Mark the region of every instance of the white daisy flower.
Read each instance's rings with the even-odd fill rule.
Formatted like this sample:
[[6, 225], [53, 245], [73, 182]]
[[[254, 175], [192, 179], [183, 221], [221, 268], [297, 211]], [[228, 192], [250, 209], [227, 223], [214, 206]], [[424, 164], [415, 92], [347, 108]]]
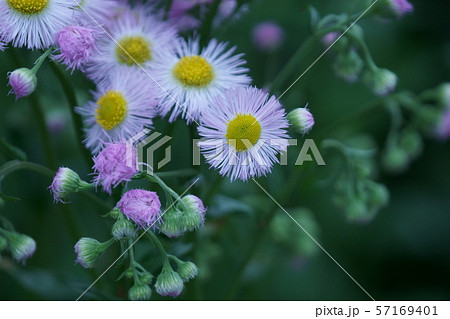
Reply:
[[72, 22], [77, 15], [73, 8], [74, 4], [73, 0], [0, 0], [0, 11], [2, 12], [0, 20], [0, 32], [7, 32], [6, 38], [13, 43], [14, 47], [21, 47], [25, 46], [29, 49], [42, 49], [47, 48], [53, 45], [55, 41], [55, 36], [57, 32]]
[[156, 68], [154, 73], [157, 81], [162, 88], [159, 110], [161, 115], [165, 116], [170, 112], [169, 122], [174, 121], [180, 115], [189, 122], [198, 120], [202, 111], [207, 107], [215, 96], [232, 87], [245, 86], [251, 82], [251, 78], [245, 74], [249, 69], [242, 67], [246, 62], [241, 58], [243, 54], [232, 55], [236, 47], [227, 50], [227, 43], [220, 43], [213, 39], [204, 49], [200, 51], [199, 39], [187, 41], [182, 38], [178, 43], [175, 51], [165, 55]]
[[98, 84], [107, 84], [112, 73], [117, 72], [121, 73], [126, 71], [134, 73], [138, 73], [142, 72], [141, 68], [147, 70], [158, 61], [164, 51], [171, 50], [173, 46], [173, 42], [177, 37], [175, 29], [164, 22], [159, 21], [151, 16], [137, 15], [132, 9], [127, 9], [122, 13], [114, 23], [110, 25], [109, 34], [98, 41], [98, 52], [87, 65], [86, 72], [88, 77]]
[[288, 123], [284, 109], [275, 97], [268, 94], [261, 90], [253, 87], [239, 87], [227, 90], [223, 95], [216, 96], [212, 101], [213, 106], [204, 110], [200, 118], [201, 124], [198, 128], [199, 133], [203, 140], [198, 143], [201, 151], [210, 165], [218, 170], [221, 175], [229, 177], [231, 181], [238, 179], [245, 181], [253, 177], [264, 176], [271, 171], [273, 164], [279, 162], [277, 154], [287, 149], [289, 136], [287, 134]]
[[151, 126], [153, 117], [156, 115], [156, 107], [158, 103], [155, 92], [155, 84], [144, 72], [133, 74], [126, 72], [122, 74], [117, 73], [111, 79], [110, 84], [100, 87], [93, 93], [94, 101], [90, 101], [81, 107], [76, 107], [76, 111], [83, 116], [87, 135], [84, 141], [87, 147], [95, 154], [97, 153], [108, 143], [125, 141], [144, 129]]

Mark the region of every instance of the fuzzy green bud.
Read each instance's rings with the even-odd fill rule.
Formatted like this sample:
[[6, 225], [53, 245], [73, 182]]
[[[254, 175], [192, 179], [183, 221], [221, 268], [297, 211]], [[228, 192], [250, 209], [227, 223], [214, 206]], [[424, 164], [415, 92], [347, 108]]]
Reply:
[[122, 214], [117, 220], [114, 224], [111, 231], [113, 237], [118, 240], [128, 239], [133, 237], [136, 233], [136, 229], [132, 222], [128, 221]]
[[68, 195], [74, 193], [88, 189], [93, 185], [82, 180], [78, 174], [69, 168], [61, 167], [56, 174], [50, 187], [51, 191], [53, 194], [55, 202], [59, 201], [64, 203], [64, 199], [66, 199]]
[[8, 246], [12, 256], [16, 261], [24, 263], [29, 258], [33, 255], [36, 249], [36, 243], [33, 238], [23, 234], [2, 230], [2, 235], [6, 238], [8, 242]]
[[135, 283], [130, 289], [129, 288], [128, 295], [129, 299], [133, 301], [146, 301], [150, 300], [152, 292], [151, 288], [148, 285], [136, 282]]
[[171, 238], [178, 237], [182, 235], [185, 231], [185, 229], [181, 227], [181, 223], [180, 223], [182, 212], [179, 210], [175, 208], [171, 208], [170, 210], [165, 213], [162, 217], [162, 218], [164, 222], [163, 224], [159, 226], [159, 230], [167, 236]]
[[411, 157], [415, 157], [419, 155], [422, 151], [423, 147], [423, 142], [422, 138], [418, 132], [413, 130], [407, 130], [402, 133], [399, 138], [399, 147], [406, 151]]
[[303, 108], [297, 108], [288, 113], [287, 118], [289, 122], [296, 131], [301, 134], [305, 134], [309, 132], [311, 130], [315, 123], [314, 118], [310, 111], [305, 107]]
[[408, 153], [404, 150], [400, 148], [391, 148], [393, 149], [388, 149], [385, 153], [382, 159], [383, 164], [385, 168], [389, 171], [394, 172], [401, 172], [405, 170], [408, 166], [409, 164], [409, 158]]
[[145, 273], [142, 273], [139, 277], [142, 283], [147, 285], [151, 284], [151, 283], [153, 280], [153, 275], [147, 272], [143, 272]]
[[363, 75], [363, 81], [366, 86], [371, 89], [374, 94], [381, 96], [387, 95], [393, 91], [396, 87], [398, 79], [395, 73], [391, 72], [390, 70], [386, 69], [374, 68], [376, 69], [368, 69]]
[[192, 231], [202, 226], [203, 226], [204, 221], [206, 213], [206, 209], [201, 199], [196, 196], [192, 195], [187, 195], [182, 198], [180, 203], [177, 204], [177, 208], [182, 211], [180, 219], [180, 226], [184, 229], [188, 231]]
[[184, 283], [194, 278], [198, 275], [198, 269], [196, 265], [192, 262], [187, 262], [179, 261], [181, 262], [177, 262], [177, 267], [178, 265], [177, 271]]
[[157, 278], [155, 285], [156, 291], [159, 295], [164, 296], [169, 296], [176, 297], [180, 295], [184, 287], [183, 281], [178, 273], [173, 270], [169, 265], [168, 267], [164, 266], [162, 271]]
[[37, 79], [36, 75], [34, 71], [27, 68], [20, 68], [8, 73], [9, 86], [13, 89], [8, 93], [12, 93], [16, 95], [16, 100], [20, 98], [28, 96], [34, 92], [36, 88], [37, 84]]
[[337, 76], [341, 78], [350, 83], [357, 81], [362, 70], [364, 65], [363, 61], [359, 55], [354, 49], [350, 49], [340, 53], [336, 58], [334, 63], [333, 68]]
[[92, 238], [83, 237], [78, 241], [74, 247], [75, 252], [77, 256], [76, 262], [80, 264], [83, 268], [92, 268], [96, 263], [100, 257], [106, 250], [115, 240], [111, 239], [106, 242], [102, 243]]
[[374, 182], [370, 184], [369, 189], [370, 194], [369, 199], [369, 203], [370, 203], [377, 206], [378, 207], [382, 207], [387, 205], [389, 201], [389, 191], [385, 185], [376, 183], [375, 184]]

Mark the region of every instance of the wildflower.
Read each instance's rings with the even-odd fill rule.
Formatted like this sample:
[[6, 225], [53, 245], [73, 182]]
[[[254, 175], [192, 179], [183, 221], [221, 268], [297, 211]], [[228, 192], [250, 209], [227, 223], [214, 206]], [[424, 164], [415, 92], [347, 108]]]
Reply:
[[224, 94], [213, 99], [214, 108], [206, 109], [201, 118], [201, 125], [198, 129], [200, 135], [204, 140], [198, 143], [199, 147], [209, 164], [213, 167], [219, 169], [219, 173], [224, 176], [228, 176], [231, 180], [240, 179], [244, 181], [256, 176], [263, 176], [270, 172], [274, 162], [278, 162], [276, 154], [287, 149], [288, 143], [286, 131], [288, 123], [284, 109], [274, 96], [270, 96], [261, 90], [251, 87], [246, 88], [235, 88], [227, 90]]
[[66, 65], [68, 69], [75, 70], [75, 69], [82, 70], [87, 62], [91, 59], [96, 49], [95, 40], [95, 30], [87, 27], [77, 26], [68, 26], [56, 33], [56, 42], [59, 49], [59, 54], [52, 56], [56, 61], [61, 62]]
[[254, 27], [253, 32], [253, 41], [256, 46], [262, 51], [268, 52], [276, 50], [281, 44], [284, 38], [284, 32], [281, 27], [277, 24], [273, 22], [263, 22]]
[[90, 188], [92, 185], [80, 179], [79, 175], [75, 172], [69, 168], [65, 167], [60, 167], [57, 173], [53, 179], [52, 183], [49, 187], [54, 198], [54, 201], [57, 202], [65, 203], [64, 200], [69, 194], [74, 193]]
[[163, 266], [162, 271], [157, 278], [155, 285], [156, 291], [159, 295], [164, 296], [170, 296], [175, 297], [179, 296], [184, 288], [183, 281], [178, 273], [173, 270], [170, 266], [167, 267]]
[[108, 144], [97, 156], [93, 157], [94, 163], [93, 169], [94, 169], [96, 175], [94, 179], [95, 185], [102, 184], [103, 189], [110, 194], [113, 187], [117, 187], [121, 182], [128, 181], [137, 173], [136, 164], [136, 151], [133, 146], [122, 142]]
[[29, 49], [43, 49], [52, 46], [54, 43], [56, 33], [74, 20], [75, 14], [72, 8], [74, 3], [73, 0], [2, 0], [0, 3], [0, 11], [3, 17], [0, 21], [0, 29], [4, 30], [6, 29], [14, 47], [21, 47], [25, 46]]
[[327, 47], [331, 46], [341, 34], [342, 33], [338, 32], [334, 31], [335, 32], [330, 32], [326, 34], [322, 37], [322, 43]]
[[27, 68], [19, 68], [12, 72], [8, 73], [9, 86], [13, 89], [8, 93], [11, 94], [12, 93], [16, 95], [16, 100], [20, 99], [20, 98], [28, 96], [34, 92], [36, 88], [37, 84], [37, 78], [35, 72]]
[[86, 145], [95, 155], [108, 143], [124, 141], [130, 138], [147, 127], [151, 126], [153, 117], [156, 115], [156, 106], [158, 101], [155, 97], [155, 90], [154, 83], [144, 74], [131, 74], [126, 72], [122, 74], [117, 73], [113, 76], [109, 85], [98, 87], [97, 91], [93, 93], [94, 101], [90, 101], [81, 107], [76, 107], [76, 111], [84, 117], [84, 122], [87, 129], [87, 136], [84, 141]]
[[[87, 76], [99, 85], [106, 85], [111, 82], [111, 74], [116, 73], [122, 74], [125, 72], [130, 72], [134, 74], [138, 74], [142, 73], [148, 75], [141, 69], [148, 70], [161, 60], [161, 54], [166, 51], [170, 51], [177, 39], [176, 30], [164, 22], [160, 21], [153, 16], [144, 16], [144, 12], [137, 15], [130, 9], [126, 9], [110, 27], [109, 36], [103, 36], [98, 42], [98, 51], [87, 65], [86, 70]], [[148, 76], [147, 81], [154, 82], [152, 78]]]
[[380, 0], [375, 9], [374, 12], [385, 18], [399, 18], [403, 16], [408, 13], [412, 12], [414, 10], [413, 6], [409, 1], [405, 0]]
[[143, 228], [151, 227], [161, 222], [161, 204], [157, 194], [153, 192], [140, 189], [134, 189], [125, 193], [117, 204], [117, 206], [125, 216], [132, 220], [139, 226]]
[[135, 282], [133, 286], [129, 289], [128, 294], [129, 299], [133, 301], [146, 301], [150, 300], [152, 292], [151, 288], [148, 285], [137, 282]]
[[36, 249], [36, 243], [33, 238], [26, 235], [14, 232], [7, 231], [1, 229], [1, 232], [8, 242], [8, 246], [12, 256], [16, 261], [24, 263], [29, 258], [33, 255]]
[[106, 242], [102, 243], [93, 238], [83, 237], [78, 241], [74, 247], [74, 250], [77, 256], [76, 263], [79, 263], [82, 267], [87, 268], [92, 268], [98, 260], [103, 253], [111, 246], [114, 241], [112, 238]]
[[187, 195], [180, 200], [182, 201], [177, 204], [177, 208], [182, 211], [179, 222], [181, 227], [186, 230], [191, 231], [203, 225], [205, 217], [206, 212], [206, 208], [204, 206], [203, 202], [197, 197], [193, 195]]
[[297, 108], [290, 112], [287, 116], [287, 118], [295, 130], [301, 134], [305, 134], [309, 132], [311, 130], [315, 123], [313, 116], [310, 112], [306, 107], [302, 108]]
[[397, 84], [398, 79], [394, 72], [393, 74], [390, 70], [377, 68], [373, 70], [369, 70], [365, 72], [363, 77], [363, 81], [368, 88], [372, 90], [375, 95], [384, 96], [392, 92], [395, 88]]
[[198, 38], [190, 41], [181, 40], [177, 43], [176, 50], [164, 56], [154, 71], [155, 77], [159, 83], [166, 91], [160, 93], [159, 111], [163, 117], [170, 113], [169, 121], [173, 122], [180, 114], [188, 123], [198, 120], [202, 111], [206, 109], [216, 95], [223, 93], [228, 88], [247, 85], [252, 80], [244, 73], [249, 70], [241, 66], [246, 62], [241, 59], [242, 54], [234, 55], [235, 47], [227, 50], [227, 43], [219, 43], [213, 39], [201, 52]]

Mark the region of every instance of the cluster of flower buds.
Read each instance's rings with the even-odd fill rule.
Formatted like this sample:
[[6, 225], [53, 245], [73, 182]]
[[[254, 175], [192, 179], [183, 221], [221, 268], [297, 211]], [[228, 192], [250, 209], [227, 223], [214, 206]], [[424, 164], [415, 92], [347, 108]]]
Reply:
[[[14, 260], [18, 262], [25, 263], [34, 253], [36, 249], [36, 242], [30, 237], [26, 235], [18, 233], [12, 230], [8, 230], [0, 227], [0, 254], [4, 251], [9, 251]], [[1, 260], [1, 254], [0, 257]]]
[[387, 188], [382, 184], [373, 181], [374, 169], [374, 158], [375, 154], [373, 141], [362, 137], [350, 142], [355, 146], [353, 147], [347, 146], [335, 141], [324, 141], [323, 146], [332, 147], [340, 151], [345, 159], [345, 164], [338, 174], [334, 184], [335, 191], [333, 198], [335, 205], [344, 210], [346, 216], [349, 221], [362, 222], [368, 222], [377, 214], [380, 209], [388, 204], [389, 198], [389, 193]]

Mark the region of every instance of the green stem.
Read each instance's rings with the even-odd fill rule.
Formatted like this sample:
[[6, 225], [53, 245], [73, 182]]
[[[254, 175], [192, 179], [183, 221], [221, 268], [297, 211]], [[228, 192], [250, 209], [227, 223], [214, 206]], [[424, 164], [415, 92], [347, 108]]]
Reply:
[[75, 92], [71, 84], [68, 80], [65, 74], [55, 62], [51, 62], [50, 66], [60, 83], [66, 97], [71, 115], [76, 138], [77, 138], [77, 143], [83, 155], [85, 160], [89, 167], [93, 166], [92, 165], [92, 155], [82, 143], [83, 139], [83, 125], [81, 116], [75, 112], [74, 107], [78, 105], [78, 104]]
[[31, 70], [35, 75], [39, 69], [44, 61], [45, 61], [47, 57], [51, 54], [54, 49], [55, 48], [51, 47], [41, 55], [36, 61], [34, 66]]
[[350, 39], [354, 41], [361, 49], [363, 53], [363, 56], [367, 65], [371, 71], [374, 71], [378, 69], [378, 68], [373, 59], [369, 49], [367, 45], [361, 37], [355, 36], [350, 32], [348, 32], [347, 35]]
[[182, 169], [178, 170], [171, 171], [156, 173], [155, 176], [156, 174], [159, 178], [163, 178], [178, 177], [176, 178], [188, 177], [197, 175], [199, 173], [197, 170], [193, 169]]
[[171, 267], [167, 253], [165, 249], [160, 241], [155, 234], [151, 231], [145, 231], [145, 234], [147, 237], [152, 243], [160, 252], [162, 259], [163, 263], [163, 267], [167, 268], [171, 268]]

